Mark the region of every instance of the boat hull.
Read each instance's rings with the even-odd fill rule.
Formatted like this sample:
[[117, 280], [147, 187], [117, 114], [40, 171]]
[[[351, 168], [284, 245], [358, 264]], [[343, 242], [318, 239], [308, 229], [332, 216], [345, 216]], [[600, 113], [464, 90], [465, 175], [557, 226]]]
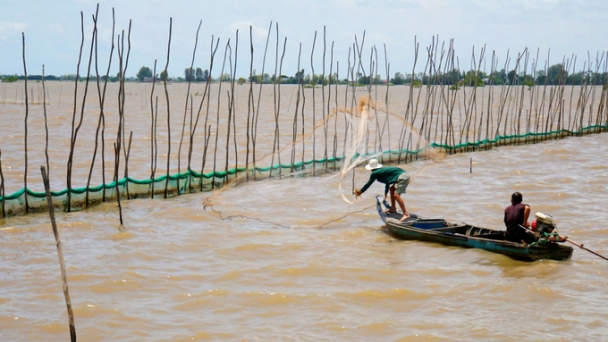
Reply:
[[462, 224], [445, 222], [444, 227], [427, 229], [415, 227], [425, 226], [419, 222], [430, 221], [414, 215], [404, 222], [399, 221], [401, 214], [386, 214], [384, 210], [388, 204], [384, 205], [382, 197], [376, 196], [378, 213], [385, 223], [390, 234], [396, 238], [406, 240], [415, 240], [439, 243], [445, 245], [469, 248], [477, 248], [506, 255], [519, 260], [532, 261], [546, 259], [564, 261], [571, 258], [573, 250], [570, 246], [554, 243], [550, 243], [546, 245], [532, 245], [508, 241], [504, 237], [504, 232], [483, 227], [478, 227], [466, 224]]

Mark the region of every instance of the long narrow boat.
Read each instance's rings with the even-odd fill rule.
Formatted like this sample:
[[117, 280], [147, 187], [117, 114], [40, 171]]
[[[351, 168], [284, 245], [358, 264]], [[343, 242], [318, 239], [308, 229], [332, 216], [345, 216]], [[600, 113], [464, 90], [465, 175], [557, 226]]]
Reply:
[[385, 213], [385, 209], [391, 206], [380, 196], [376, 196], [376, 205], [379, 214], [392, 236], [399, 239], [428, 241], [448, 245], [472, 248], [478, 248], [506, 255], [516, 259], [531, 261], [547, 259], [563, 261], [571, 258], [573, 250], [570, 246], [554, 242], [547, 242], [543, 244], [528, 244], [511, 242], [505, 239], [503, 231], [461, 223], [454, 223], [441, 219], [430, 219], [411, 214], [411, 217], [401, 222], [402, 213]]

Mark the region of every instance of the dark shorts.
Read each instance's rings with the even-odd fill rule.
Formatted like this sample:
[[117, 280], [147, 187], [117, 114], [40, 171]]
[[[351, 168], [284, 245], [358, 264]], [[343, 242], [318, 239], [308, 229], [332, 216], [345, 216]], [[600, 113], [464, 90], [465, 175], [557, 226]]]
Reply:
[[519, 243], [524, 242], [528, 244], [532, 243], [532, 242], [536, 241], [535, 237], [531, 234], [524, 230], [520, 228], [520, 229], [509, 232], [505, 234], [505, 238], [509, 241]]

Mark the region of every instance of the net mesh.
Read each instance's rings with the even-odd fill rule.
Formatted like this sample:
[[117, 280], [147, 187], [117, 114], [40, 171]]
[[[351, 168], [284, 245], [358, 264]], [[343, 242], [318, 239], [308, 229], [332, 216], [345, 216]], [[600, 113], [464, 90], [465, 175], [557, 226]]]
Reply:
[[[119, 192], [121, 199], [150, 198], [165, 198], [193, 192], [221, 190], [228, 185], [251, 179], [262, 179], [276, 177], [281, 169], [280, 177], [302, 177], [338, 171], [342, 179], [346, 178], [347, 173], [371, 158], [376, 158], [381, 164], [392, 165], [404, 164], [417, 160], [427, 160], [430, 164], [441, 161], [448, 154], [491, 148], [495, 146], [522, 144], [606, 131], [608, 125], [591, 125], [576, 131], [564, 129], [545, 132], [530, 132], [523, 134], [498, 136], [494, 139], [488, 139], [451, 145], [447, 144], [428, 143], [414, 128], [404, 121], [402, 125], [407, 126], [407, 134], [415, 135], [416, 147], [381, 151], [369, 151], [365, 139], [370, 123], [374, 117], [372, 111], [384, 111], [367, 98], [362, 98], [355, 112], [342, 109], [335, 111], [336, 115], [342, 114], [346, 119], [351, 130], [347, 137], [344, 156], [323, 158], [292, 163], [284, 163], [263, 167], [254, 167], [250, 166], [206, 173], [191, 171], [170, 175], [164, 175], [151, 179], [135, 179], [128, 177], [115, 182], [90, 187], [72, 188], [70, 204], [68, 208], [68, 189], [51, 192], [53, 207], [65, 211], [75, 211], [104, 202], [115, 201]], [[20, 215], [29, 212], [38, 212], [47, 210], [46, 193], [22, 189], [11, 194], [0, 196], [0, 217]], [[340, 181], [340, 191], [345, 202], [353, 203], [344, 193]], [[271, 158], [268, 156], [261, 161]], [[416, 172], [423, 171], [424, 167]]]

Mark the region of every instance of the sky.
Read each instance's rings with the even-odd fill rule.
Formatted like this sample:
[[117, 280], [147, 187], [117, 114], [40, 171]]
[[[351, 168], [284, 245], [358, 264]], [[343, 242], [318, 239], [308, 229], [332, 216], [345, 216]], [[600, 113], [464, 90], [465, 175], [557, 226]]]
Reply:
[[[387, 75], [387, 61], [391, 78], [395, 72], [410, 73], [414, 65], [415, 42], [419, 43], [419, 59], [415, 72], [421, 72], [427, 57], [427, 49], [435, 39], [446, 48], [453, 42], [457, 66], [465, 70], [471, 69], [472, 55], [477, 60], [484, 45], [486, 50], [482, 70], [490, 71], [492, 53], [502, 66], [510, 56], [510, 66], [517, 55], [528, 49], [531, 59], [538, 57], [540, 68], [546, 63], [553, 65], [576, 56], [576, 69], [582, 69], [586, 62], [596, 66], [596, 57], [608, 51], [608, 1], [604, 0], [222, 0], [0, 0], [0, 75], [24, 74], [22, 33], [25, 37], [25, 59], [28, 75], [40, 75], [44, 64], [46, 75], [86, 74], [89, 58], [94, 15], [98, 4], [98, 54], [100, 74], [106, 74], [113, 38], [116, 44], [119, 35], [124, 38], [126, 52], [128, 48], [127, 34], [131, 20], [129, 60], [126, 75], [134, 77], [142, 66], [152, 68], [157, 62], [157, 74], [167, 66], [169, 77], [184, 76], [184, 70], [193, 63], [194, 68], [209, 69], [212, 42], [219, 40], [212, 75], [219, 76], [225, 55], [227, 60], [224, 72], [229, 72], [229, 60], [237, 63], [237, 76], [249, 76], [250, 62], [258, 75], [264, 72], [272, 75], [282, 59], [281, 74], [293, 76], [298, 69], [298, 60], [305, 73], [325, 74], [339, 72], [339, 78], [345, 78], [350, 49], [357, 44], [362, 47], [363, 69], [369, 71], [372, 52], [377, 52], [378, 74]], [[78, 70], [79, 52], [82, 39], [81, 12], [84, 28], [84, 43], [81, 64]], [[115, 47], [110, 74], [118, 72], [118, 55]], [[200, 28], [194, 63], [192, 61], [199, 22]], [[169, 60], [167, 60], [170, 22], [172, 22]], [[112, 36], [112, 9], [115, 14], [115, 36]], [[267, 36], [270, 36], [265, 62], [264, 53]], [[250, 44], [254, 47], [253, 62], [251, 61]]]

